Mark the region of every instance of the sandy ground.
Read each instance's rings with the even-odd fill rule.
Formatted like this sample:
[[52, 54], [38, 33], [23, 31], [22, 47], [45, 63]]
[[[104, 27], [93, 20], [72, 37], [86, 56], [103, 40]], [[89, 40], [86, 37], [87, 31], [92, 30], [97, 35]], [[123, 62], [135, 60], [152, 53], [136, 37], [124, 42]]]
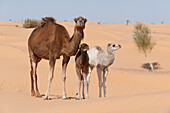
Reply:
[[[0, 21], [0, 72], [0, 113], [53, 113], [60, 112], [87, 113], [97, 113], [95, 112], [104, 113], [170, 113], [170, 60], [167, 58], [170, 58], [170, 24], [147, 24], [152, 30], [152, 36], [156, 44], [150, 56], [152, 62], [156, 63], [156, 69], [154, 73], [151, 72], [147, 69], [141, 66], [147, 62], [143, 54], [140, 54], [133, 41], [133, 29], [135, 24], [129, 24], [128, 26], [124, 24], [104, 23], [98, 24], [95, 22], [88, 22], [85, 29], [85, 39], [81, 42], [86, 42], [91, 47], [95, 45], [99, 45], [106, 51], [107, 43], [111, 42], [121, 44], [122, 48], [116, 52], [116, 58], [114, 64], [109, 69], [109, 73], [107, 79], [107, 98], [98, 98], [98, 81], [95, 69], [92, 73], [89, 96], [91, 98], [87, 100], [75, 100], [77, 88], [77, 76], [75, 70], [74, 57], [72, 57], [69, 63], [67, 71], [66, 89], [69, 99], [65, 100], [61, 99], [62, 92], [61, 77], [61, 63], [62, 59], [57, 60], [55, 71], [55, 76], [52, 83], [51, 90], [51, 94], [52, 100], [46, 101], [41, 98], [30, 97], [30, 77], [29, 72], [30, 68], [27, 47], [27, 41], [29, 36], [33, 29], [26, 29], [22, 28], [22, 22], [18, 22]], [[48, 61], [42, 60], [38, 66], [38, 83], [41, 94], [45, 94], [47, 86], [48, 71], [49, 71]], [[57, 22], [65, 26], [71, 36], [73, 33], [74, 23], [70, 22]]]

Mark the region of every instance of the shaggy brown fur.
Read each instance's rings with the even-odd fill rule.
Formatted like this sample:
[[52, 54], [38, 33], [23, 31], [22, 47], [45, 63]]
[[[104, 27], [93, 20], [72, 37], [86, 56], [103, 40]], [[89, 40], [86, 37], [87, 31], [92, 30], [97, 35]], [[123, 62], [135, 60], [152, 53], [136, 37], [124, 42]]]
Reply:
[[[31, 94], [32, 96], [41, 97], [41, 96], [38, 90], [37, 80], [37, 76], [36, 71], [38, 63], [41, 59], [44, 59], [49, 60], [50, 70], [48, 81], [48, 85], [46, 94], [45, 98], [49, 100], [50, 85], [53, 78], [54, 71], [55, 61], [61, 57], [59, 56], [63, 56], [62, 71], [62, 75], [63, 95], [63, 99], [67, 98], [66, 97], [65, 88], [66, 72], [66, 68], [69, 61], [70, 57], [71, 56], [75, 55], [78, 49], [80, 43], [84, 36], [83, 29], [85, 28], [85, 24], [87, 20], [86, 18], [80, 17], [73, 19], [75, 20], [75, 24], [74, 33], [71, 39], [67, 31], [64, 26], [55, 23], [55, 19], [51, 17], [44, 17], [46, 18], [42, 18], [41, 25], [41, 26], [35, 29], [34, 30], [31, 34], [28, 41], [28, 47], [30, 59], [31, 67]], [[34, 90], [34, 82], [36, 86], [36, 93]]]
[[51, 21], [52, 23], [56, 23], [56, 20], [52, 17], [45, 17], [44, 19], [43, 17], [40, 23], [40, 26], [44, 27], [43, 26], [48, 22], [46, 21]]
[[87, 44], [83, 43], [80, 48], [80, 49], [75, 58], [76, 68], [76, 70], [78, 78], [78, 88], [77, 99], [80, 99], [81, 95], [80, 97], [80, 89], [82, 85], [82, 96], [84, 99], [84, 86], [85, 84], [86, 92], [86, 98], [88, 98], [87, 85], [87, 77], [89, 65], [88, 61], [89, 63], [89, 58], [87, 52], [88, 49], [89, 51], [89, 46]]

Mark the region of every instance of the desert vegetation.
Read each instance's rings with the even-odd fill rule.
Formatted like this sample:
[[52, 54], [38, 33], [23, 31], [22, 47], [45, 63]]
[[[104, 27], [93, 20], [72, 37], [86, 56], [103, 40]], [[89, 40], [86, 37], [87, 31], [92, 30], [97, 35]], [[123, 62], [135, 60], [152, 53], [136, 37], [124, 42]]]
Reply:
[[156, 43], [152, 41], [151, 32], [152, 31], [148, 28], [149, 27], [141, 23], [137, 23], [135, 26], [134, 30], [133, 35], [134, 40], [140, 52], [144, 54], [146, 59], [149, 63], [152, 71], [154, 71], [154, 69], [153, 65], [150, 60], [149, 57], [152, 50], [155, 44]]
[[36, 27], [40, 26], [40, 21], [35, 19], [30, 19], [28, 18], [24, 21], [23, 28], [36, 28]]
[[98, 25], [102, 24], [100, 23], [102, 22], [97, 22]]
[[129, 20], [126, 20], [126, 24], [128, 25], [129, 24]]

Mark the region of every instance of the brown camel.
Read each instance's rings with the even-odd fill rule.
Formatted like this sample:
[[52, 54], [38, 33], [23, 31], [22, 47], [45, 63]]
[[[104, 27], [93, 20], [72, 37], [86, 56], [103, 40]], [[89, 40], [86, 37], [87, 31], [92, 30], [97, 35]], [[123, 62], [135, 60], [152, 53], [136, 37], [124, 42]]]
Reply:
[[[87, 21], [87, 19], [82, 17], [74, 18], [75, 24], [74, 33], [72, 37], [70, 38], [68, 33], [64, 26], [57, 24], [54, 18], [50, 17], [44, 17], [46, 18], [42, 18], [41, 25], [41, 26], [35, 29], [31, 34], [28, 41], [28, 46], [30, 61], [31, 65], [31, 69], [30, 73], [31, 77], [31, 94], [32, 96], [41, 97], [41, 96], [38, 89], [37, 78], [37, 73], [36, 75], [38, 62], [40, 62], [42, 58], [43, 59], [49, 60], [50, 71], [49, 72], [48, 79], [48, 83], [47, 90], [45, 95], [45, 99], [51, 99], [49, 98], [50, 92], [50, 87], [54, 74], [55, 61], [61, 57], [59, 56], [63, 56], [62, 69], [62, 78], [63, 94], [62, 99], [66, 99], [65, 83], [66, 79], [66, 70], [68, 62], [69, 62], [70, 56], [74, 56], [78, 50], [80, 44], [82, 39], [84, 38], [84, 34], [83, 29], [85, 28], [85, 24]], [[36, 88], [36, 93], [34, 90], [34, 83]]]
[[81, 44], [81, 45], [80, 49], [75, 58], [76, 70], [78, 78], [78, 88], [77, 99], [80, 99], [81, 98], [80, 91], [82, 85], [82, 97], [84, 100], [84, 87], [85, 85], [86, 99], [88, 98], [87, 80], [87, 78], [89, 66], [89, 58], [87, 52], [88, 49], [89, 51], [89, 46], [85, 43]]

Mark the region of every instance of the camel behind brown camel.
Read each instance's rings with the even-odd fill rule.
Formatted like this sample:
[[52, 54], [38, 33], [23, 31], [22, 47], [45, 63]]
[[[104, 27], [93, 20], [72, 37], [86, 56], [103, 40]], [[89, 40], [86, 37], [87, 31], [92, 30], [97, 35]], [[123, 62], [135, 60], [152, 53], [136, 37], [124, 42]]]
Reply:
[[89, 47], [86, 43], [82, 43], [84, 44], [81, 44], [81, 46], [75, 58], [76, 70], [78, 78], [78, 88], [77, 99], [80, 99], [81, 98], [80, 91], [82, 85], [82, 97], [84, 100], [84, 87], [85, 85], [86, 98], [88, 98], [88, 94], [87, 83], [87, 77], [89, 65], [88, 61], [89, 63], [89, 58], [87, 52], [88, 49], [89, 51]]
[[[63, 94], [62, 99], [66, 99], [65, 83], [66, 79], [66, 70], [68, 62], [69, 62], [70, 56], [74, 56], [78, 50], [79, 45], [81, 41], [84, 37], [84, 34], [83, 29], [85, 28], [85, 24], [88, 20], [82, 17], [74, 18], [75, 24], [74, 33], [70, 40], [70, 38], [68, 33], [64, 26], [55, 23], [55, 19], [51, 17], [44, 17], [46, 18], [42, 18], [41, 26], [35, 29], [31, 34], [28, 41], [28, 47], [30, 59], [31, 67], [31, 73], [30, 71], [31, 77], [31, 94], [32, 96], [41, 97], [41, 96], [38, 89], [37, 78], [37, 67], [39, 61], [40, 63], [41, 59], [44, 59], [49, 60], [50, 70], [48, 79], [48, 83], [47, 90], [45, 95], [45, 99], [49, 99], [50, 91], [50, 87], [54, 74], [55, 61], [61, 57], [59, 56], [63, 56], [62, 69], [62, 78]], [[36, 93], [34, 90], [34, 83], [36, 88]]]

